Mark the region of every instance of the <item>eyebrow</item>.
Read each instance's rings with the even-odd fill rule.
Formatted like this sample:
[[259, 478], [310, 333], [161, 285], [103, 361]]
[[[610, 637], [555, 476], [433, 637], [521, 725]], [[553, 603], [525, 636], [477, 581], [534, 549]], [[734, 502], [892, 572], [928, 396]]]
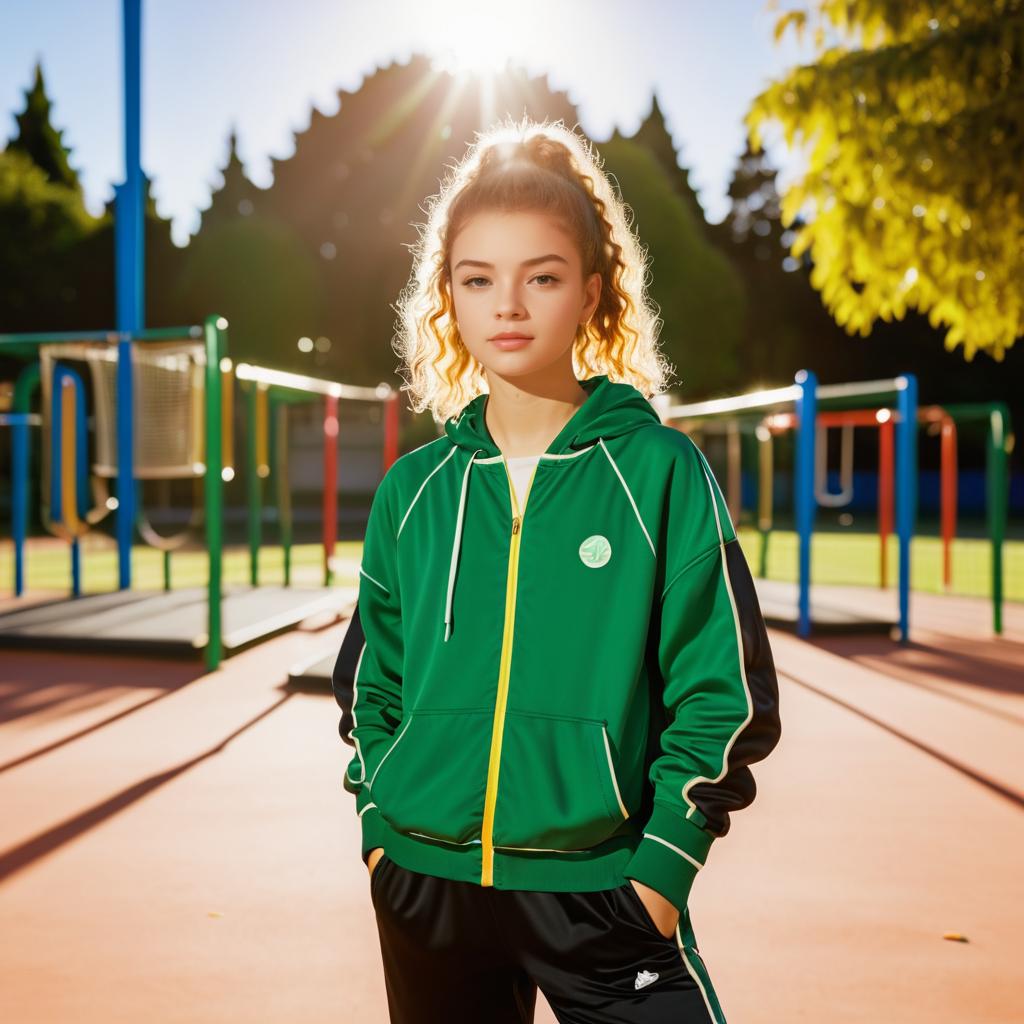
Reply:
[[[523, 261], [521, 265], [525, 267], [550, 261], [560, 261], [568, 266], [568, 260], [557, 254], [549, 254], [532, 258]], [[494, 264], [479, 260], [463, 259], [453, 268], [453, 272], [465, 265], [493, 269]]]

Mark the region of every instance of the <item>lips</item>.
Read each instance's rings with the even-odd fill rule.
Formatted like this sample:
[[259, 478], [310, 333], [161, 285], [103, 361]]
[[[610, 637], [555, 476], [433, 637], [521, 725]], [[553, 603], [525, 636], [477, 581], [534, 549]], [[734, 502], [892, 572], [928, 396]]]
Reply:
[[518, 336], [499, 336], [491, 339], [493, 345], [502, 350], [512, 350], [524, 347], [534, 339], [520, 335]]

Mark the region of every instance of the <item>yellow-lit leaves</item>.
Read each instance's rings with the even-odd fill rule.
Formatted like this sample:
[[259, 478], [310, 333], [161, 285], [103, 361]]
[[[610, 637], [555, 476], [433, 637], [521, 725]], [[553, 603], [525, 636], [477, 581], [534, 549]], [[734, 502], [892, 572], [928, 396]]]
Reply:
[[1024, 152], [1024, 4], [1018, 0], [933, 0], [926, 6], [886, 0], [819, 0], [799, 11], [785, 11], [776, 22], [776, 39], [792, 27], [799, 37], [814, 18], [816, 63], [795, 67], [755, 98], [746, 119], [752, 147], [760, 150], [767, 125], [778, 126], [788, 146], [806, 154], [806, 172], [781, 195], [781, 220], [789, 228], [798, 216], [807, 223], [794, 229], [790, 252], [796, 258], [809, 251], [814, 265], [811, 280], [835, 319], [851, 333], [868, 334], [876, 319], [899, 319], [912, 307], [925, 312], [933, 326], [946, 328], [945, 347], [962, 346], [967, 359], [981, 348], [997, 359], [1024, 333], [1024, 211], [1021, 200]]

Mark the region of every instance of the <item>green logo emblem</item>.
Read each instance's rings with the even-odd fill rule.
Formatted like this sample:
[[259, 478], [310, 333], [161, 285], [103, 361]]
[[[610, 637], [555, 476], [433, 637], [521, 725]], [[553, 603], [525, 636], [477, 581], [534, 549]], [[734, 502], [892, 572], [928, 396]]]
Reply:
[[579, 549], [579, 556], [585, 565], [592, 568], [598, 568], [604, 566], [611, 558], [611, 546], [607, 538], [601, 535], [592, 535], [583, 541]]

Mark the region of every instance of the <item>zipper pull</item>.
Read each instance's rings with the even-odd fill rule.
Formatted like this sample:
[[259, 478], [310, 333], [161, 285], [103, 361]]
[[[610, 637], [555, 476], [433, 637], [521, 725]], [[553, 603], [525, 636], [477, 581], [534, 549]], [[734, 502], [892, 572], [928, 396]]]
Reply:
[[518, 516], [513, 518], [512, 529], [512, 535], [514, 536], [518, 534], [520, 530], [521, 519]]

